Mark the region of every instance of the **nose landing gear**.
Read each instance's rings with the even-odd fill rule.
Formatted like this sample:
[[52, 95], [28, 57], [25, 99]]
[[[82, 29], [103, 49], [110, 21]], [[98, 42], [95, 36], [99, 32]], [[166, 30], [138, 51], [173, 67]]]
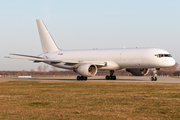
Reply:
[[159, 70], [159, 68], [155, 68], [153, 71], [153, 77], [151, 77], [151, 81], [157, 81], [157, 70]]
[[151, 81], [157, 81], [157, 77], [151, 77]]
[[114, 70], [110, 70], [110, 76], [107, 75], [105, 78], [107, 80], [116, 80], [116, 76], [114, 75], [112, 74], [114, 74]]

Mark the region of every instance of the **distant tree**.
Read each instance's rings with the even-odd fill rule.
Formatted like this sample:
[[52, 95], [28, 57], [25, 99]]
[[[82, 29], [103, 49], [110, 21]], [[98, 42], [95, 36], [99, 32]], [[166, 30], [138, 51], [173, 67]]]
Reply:
[[47, 72], [48, 66], [49, 65], [44, 65], [43, 68], [43, 72]]
[[42, 66], [38, 66], [38, 68], [37, 68], [39, 72], [42, 72]]
[[158, 75], [174, 75], [175, 71], [177, 73], [176, 71], [180, 70], [179, 65], [178, 63], [175, 63], [175, 65], [171, 67], [166, 68], [162, 68], [158, 71]]
[[24, 76], [28, 74], [28, 71], [24, 70], [22, 70], [21, 75], [25, 75]]
[[51, 69], [53, 71], [59, 71], [59, 68], [52, 66]]
[[175, 63], [175, 65], [171, 67], [167, 68], [162, 68], [161, 70], [174, 72], [179, 70], [180, 68], [178, 63]]

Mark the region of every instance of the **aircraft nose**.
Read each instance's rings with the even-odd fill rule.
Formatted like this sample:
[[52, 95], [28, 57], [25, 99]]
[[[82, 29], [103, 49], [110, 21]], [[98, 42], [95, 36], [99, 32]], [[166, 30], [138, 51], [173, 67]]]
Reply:
[[169, 66], [174, 66], [176, 62], [175, 61], [173, 58], [168, 61]]

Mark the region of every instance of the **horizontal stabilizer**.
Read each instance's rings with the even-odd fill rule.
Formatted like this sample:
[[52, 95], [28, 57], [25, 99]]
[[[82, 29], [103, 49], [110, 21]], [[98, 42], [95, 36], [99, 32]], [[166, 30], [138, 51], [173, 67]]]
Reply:
[[10, 53], [10, 55], [14, 55], [18, 56], [29, 57], [36, 58], [45, 59], [43, 57], [33, 56], [29, 55], [19, 54]]
[[5, 56], [5, 58], [15, 59], [28, 60], [38, 62], [48, 62], [57, 63], [61, 63], [63, 61], [59, 60], [55, 60], [49, 59], [45, 59], [31, 58], [19, 58], [15, 57]]

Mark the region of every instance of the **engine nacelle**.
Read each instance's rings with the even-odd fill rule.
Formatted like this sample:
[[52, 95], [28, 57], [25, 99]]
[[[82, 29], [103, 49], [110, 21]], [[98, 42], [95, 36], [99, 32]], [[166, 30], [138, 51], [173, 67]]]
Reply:
[[90, 77], [96, 75], [97, 71], [97, 67], [95, 65], [88, 63], [84, 63], [86, 64], [82, 64], [78, 66], [75, 70], [75, 72], [76, 72], [85, 77]]
[[131, 73], [132, 74], [136, 76], [143, 76], [148, 74], [149, 70], [150, 69], [144, 68], [135, 68], [133, 69], [126, 69], [126, 71]]

